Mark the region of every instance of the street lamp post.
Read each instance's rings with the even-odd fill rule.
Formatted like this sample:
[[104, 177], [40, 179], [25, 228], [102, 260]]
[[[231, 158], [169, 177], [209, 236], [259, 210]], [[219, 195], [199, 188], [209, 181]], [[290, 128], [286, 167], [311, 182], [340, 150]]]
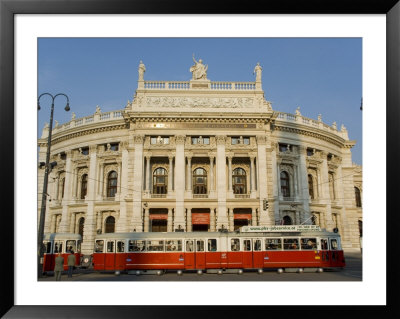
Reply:
[[56, 97], [61, 95], [66, 97], [67, 103], [65, 107], [65, 111], [70, 111], [69, 103], [69, 99], [67, 95], [63, 93], [59, 93], [54, 96], [48, 93], [42, 93], [38, 98], [37, 102], [38, 106], [38, 110], [40, 110], [40, 105], [39, 101], [42, 96], [47, 95], [52, 98], [51, 110], [49, 128], [47, 148], [44, 179], [43, 186], [42, 195], [41, 210], [39, 219], [38, 240], [38, 248], [37, 252], [38, 256], [37, 262], [38, 268], [38, 277], [42, 277], [43, 271], [43, 261], [44, 249], [43, 245], [44, 229], [45, 220], [46, 204], [48, 180], [48, 176], [50, 168], [49, 165], [50, 153], [52, 133], [52, 129], [54, 108], [54, 101]]

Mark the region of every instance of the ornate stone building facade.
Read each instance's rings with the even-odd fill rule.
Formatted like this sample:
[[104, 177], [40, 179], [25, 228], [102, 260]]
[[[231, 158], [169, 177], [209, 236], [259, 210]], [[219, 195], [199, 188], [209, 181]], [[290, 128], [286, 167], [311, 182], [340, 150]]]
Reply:
[[[316, 120], [303, 117], [298, 107], [294, 115], [275, 111], [264, 97], [261, 77], [263, 68], [257, 63], [255, 82], [212, 82], [207, 77], [207, 67], [193, 58], [195, 63], [190, 69], [193, 77], [190, 81], [144, 81], [145, 65], [140, 61], [138, 86], [133, 98], [123, 110], [103, 113], [97, 106], [95, 114], [76, 119], [74, 113], [70, 122], [61, 125], [57, 123], [52, 134], [51, 162], [57, 162], [50, 174], [45, 226], [45, 233], [58, 232], [79, 233], [83, 235], [82, 253], [92, 253], [94, 239], [97, 233], [111, 232], [188, 231], [215, 231], [221, 229], [233, 230], [243, 225], [316, 224], [331, 231], [335, 229], [341, 234], [344, 248], [359, 248], [362, 225], [362, 168], [352, 163], [351, 149], [356, 143], [350, 140], [344, 125], [338, 130], [335, 123], [331, 126], [322, 122], [321, 116]], [[45, 127], [39, 142], [39, 161], [44, 162], [47, 148], [48, 127]], [[38, 169], [39, 194], [42, 188], [44, 169]]]

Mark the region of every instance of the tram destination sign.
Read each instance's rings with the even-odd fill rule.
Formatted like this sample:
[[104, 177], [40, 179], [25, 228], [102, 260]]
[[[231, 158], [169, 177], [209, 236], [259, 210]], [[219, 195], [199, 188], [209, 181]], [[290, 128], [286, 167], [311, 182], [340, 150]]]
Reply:
[[240, 231], [243, 232], [295, 232], [314, 231], [321, 231], [320, 227], [316, 225], [276, 225], [274, 226], [243, 226]]

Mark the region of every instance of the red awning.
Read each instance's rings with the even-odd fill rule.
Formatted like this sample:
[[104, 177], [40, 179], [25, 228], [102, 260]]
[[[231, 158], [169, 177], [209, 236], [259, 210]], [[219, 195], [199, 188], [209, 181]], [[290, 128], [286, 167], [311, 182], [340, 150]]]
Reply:
[[192, 224], [195, 225], [201, 224], [204, 225], [209, 225], [210, 221], [210, 214], [208, 213], [192, 213]]
[[149, 215], [150, 219], [151, 220], [167, 220], [168, 218], [168, 214], [151, 214]]
[[235, 213], [234, 215], [234, 219], [242, 219], [251, 220], [252, 218], [252, 214], [241, 214]]

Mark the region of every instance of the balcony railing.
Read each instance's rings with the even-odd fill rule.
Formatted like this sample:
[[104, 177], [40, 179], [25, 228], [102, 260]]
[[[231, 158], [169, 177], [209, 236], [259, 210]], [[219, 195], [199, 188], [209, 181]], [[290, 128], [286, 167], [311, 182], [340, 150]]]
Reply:
[[208, 198], [208, 194], [193, 194], [193, 198]]
[[241, 198], [243, 199], [247, 198], [250, 198], [250, 194], [234, 194], [235, 199], [236, 198], [240, 198], [239, 199]]
[[168, 196], [165, 194], [151, 194], [151, 198], [165, 198]]

